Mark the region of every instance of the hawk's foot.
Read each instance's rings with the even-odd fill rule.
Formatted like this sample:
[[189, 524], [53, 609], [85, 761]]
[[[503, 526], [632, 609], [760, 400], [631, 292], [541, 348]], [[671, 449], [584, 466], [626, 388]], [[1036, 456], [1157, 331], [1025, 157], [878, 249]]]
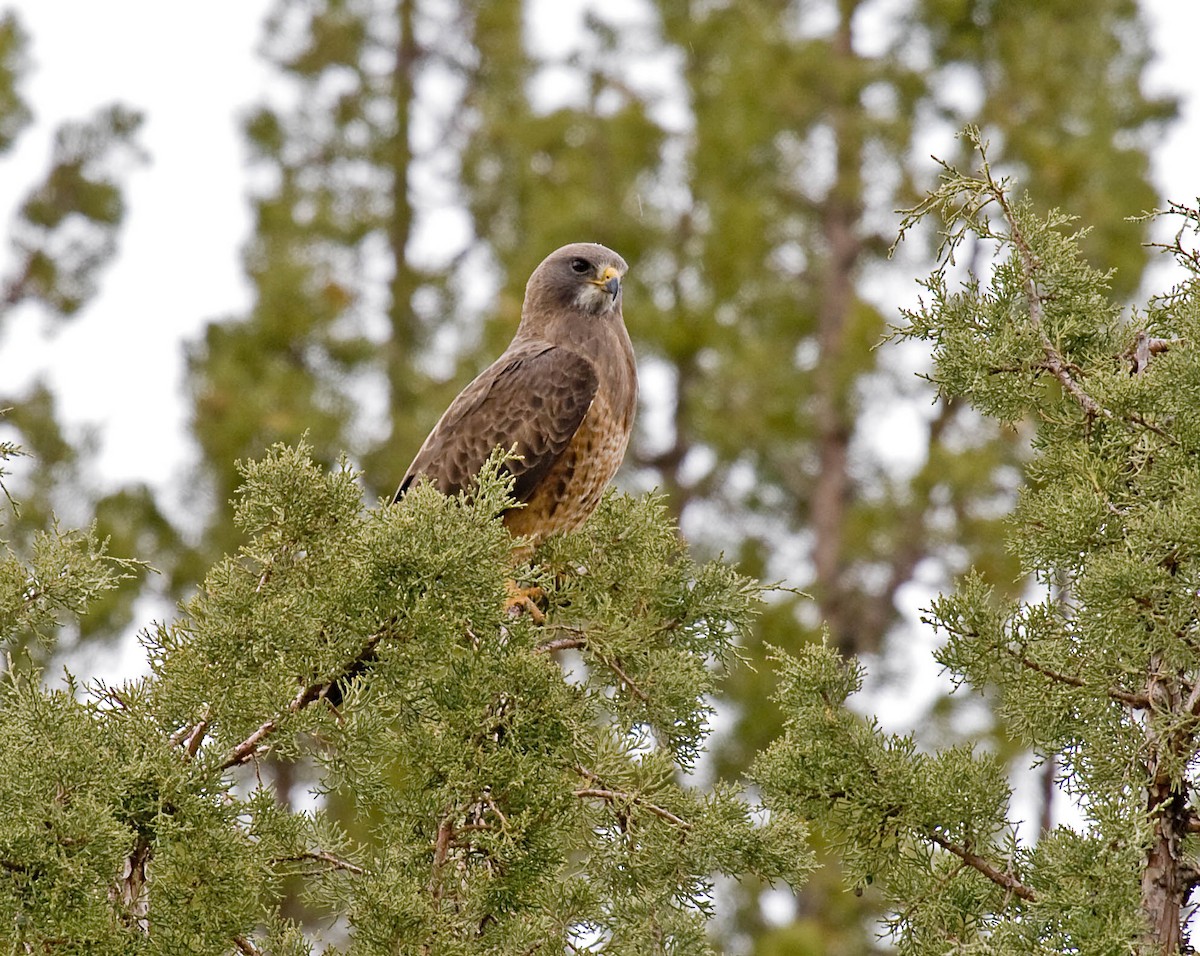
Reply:
[[545, 615], [537, 602], [545, 599], [545, 593], [543, 589], [537, 586], [529, 587], [522, 587], [516, 581], [510, 580], [506, 582], [508, 595], [504, 603], [505, 614], [512, 619], [523, 613], [528, 613], [534, 624], [541, 625], [545, 620]]

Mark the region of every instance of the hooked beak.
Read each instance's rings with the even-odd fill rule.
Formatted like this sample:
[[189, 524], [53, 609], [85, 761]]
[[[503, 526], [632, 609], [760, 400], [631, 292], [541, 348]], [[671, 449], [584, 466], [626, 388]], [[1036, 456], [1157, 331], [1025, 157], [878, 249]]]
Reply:
[[620, 290], [620, 282], [621, 274], [614, 266], [608, 266], [604, 271], [598, 280], [592, 280], [596, 285], [601, 287], [614, 299]]

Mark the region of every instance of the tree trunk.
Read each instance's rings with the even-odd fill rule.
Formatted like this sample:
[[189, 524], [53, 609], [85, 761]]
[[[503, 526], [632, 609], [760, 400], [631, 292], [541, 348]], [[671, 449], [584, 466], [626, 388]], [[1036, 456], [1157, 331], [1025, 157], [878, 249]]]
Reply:
[[414, 386], [413, 359], [418, 340], [417, 321], [412, 308], [413, 299], [419, 283], [419, 277], [409, 263], [407, 252], [413, 225], [413, 210], [408, 191], [408, 177], [412, 159], [410, 136], [411, 111], [415, 95], [415, 72], [420, 53], [414, 34], [415, 0], [398, 0], [396, 18], [399, 31], [392, 77], [392, 95], [394, 106], [394, 129], [387, 160], [392, 182], [392, 204], [388, 227], [388, 241], [393, 267], [389, 288], [388, 314], [391, 334], [387, 349], [387, 370], [393, 435], [397, 424], [411, 411], [412, 390]]
[[[867, 649], [849, 625], [845, 582], [844, 537], [849, 484], [848, 455], [854, 427], [842, 372], [847, 321], [855, 302], [855, 273], [863, 250], [859, 230], [862, 212], [862, 143], [857, 70], [843, 69], [839, 74], [849, 78], [837, 93], [829, 115], [836, 141], [836, 179], [822, 209], [822, 230], [827, 252], [823, 267], [817, 311], [817, 336], [820, 357], [815, 372], [814, 406], [817, 434], [818, 471], [811, 498], [811, 523], [815, 539], [813, 553], [818, 606], [837, 647], [844, 652], [857, 653]], [[834, 54], [848, 62], [854, 59], [851, 28], [856, 0], [846, 0], [839, 4], [840, 19], [833, 41]]]
[[1180, 682], [1162, 675], [1161, 662], [1156, 658], [1151, 661], [1147, 695], [1151, 703], [1151, 712], [1145, 715], [1148, 756], [1147, 766], [1149, 779], [1146, 809], [1152, 824], [1152, 837], [1141, 882], [1141, 901], [1148, 923], [1149, 938], [1143, 952], [1173, 956], [1184, 951], [1183, 920], [1184, 908], [1195, 882], [1195, 871], [1182, 856], [1191, 814], [1184, 781], [1175, 769], [1186, 765], [1185, 757], [1194, 750], [1193, 733], [1176, 726], [1164, 736], [1156, 729], [1154, 713], [1182, 715], [1187, 713]]

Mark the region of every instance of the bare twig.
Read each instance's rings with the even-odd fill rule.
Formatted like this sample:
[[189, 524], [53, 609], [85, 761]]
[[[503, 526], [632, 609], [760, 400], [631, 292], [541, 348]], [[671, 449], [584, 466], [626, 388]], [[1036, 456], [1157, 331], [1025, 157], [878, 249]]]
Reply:
[[506, 834], [509, 830], [510, 825], [506, 816], [501, 810], [494, 800], [491, 795], [491, 788], [487, 787], [483, 795], [483, 801], [490, 810], [497, 816], [500, 821], [502, 829]]
[[270, 862], [274, 865], [290, 862], [312, 861], [326, 863], [333, 869], [347, 871], [356, 875], [365, 875], [366, 871], [359, 866], [325, 851], [312, 851], [293, 856], [272, 858]]
[[231, 938], [238, 951], [245, 956], [261, 956], [261, 951], [252, 941], [245, 937], [240, 935], [236, 935]]
[[183, 743], [186, 754], [190, 758], [194, 758], [203, 740], [209, 724], [209, 713], [206, 711], [205, 715], [197, 722]]
[[146, 836], [140, 835], [136, 839], [133, 848], [124, 861], [123, 871], [116, 886], [110, 887], [109, 895], [112, 900], [123, 909], [122, 917], [123, 921], [145, 933], [149, 932], [148, 914], [149, 910], [149, 900], [147, 890], [147, 867], [152, 856], [152, 847]]
[[1137, 334], [1134, 346], [1123, 356], [1131, 362], [1131, 375], [1138, 375], [1146, 369], [1153, 355], [1169, 351], [1171, 347], [1182, 344], [1183, 340], [1178, 338], [1172, 339], [1165, 339], [1150, 336], [1146, 331], [1140, 330]]
[[452, 820], [451, 810], [443, 818], [439, 825], [435, 840], [429, 891], [435, 900], [442, 897], [442, 887], [441, 874], [447, 860], [454, 838], [455, 831]]
[[[232, 749], [226, 758], [221, 764], [221, 769], [228, 769], [242, 764], [257, 752], [258, 744], [276, 730], [279, 722], [279, 718], [271, 718], [261, 724], [255, 732]], [[290, 706], [289, 710], [294, 712], [294, 708]]]
[[582, 788], [573, 791], [573, 795], [580, 798], [595, 798], [602, 799], [608, 802], [628, 802], [644, 808], [649, 812], [669, 822], [683, 830], [691, 830], [691, 824], [671, 812], [636, 795], [628, 792], [601, 788]]
[[670, 823], [684, 831], [689, 831], [693, 828], [690, 823], [668, 810], [630, 792], [611, 789], [605, 785], [599, 776], [582, 765], [576, 765], [576, 772], [597, 786], [582, 788], [573, 791], [573, 795], [580, 798], [591, 798], [602, 799], [608, 802], [627, 802], [643, 808], [652, 814]]
[[1035, 892], [1023, 884], [1011, 874], [1000, 870], [979, 855], [950, 841], [936, 831], [928, 835], [932, 841], [958, 858], [994, 883], [1016, 896], [1028, 902], [1036, 902], [1038, 898]]
[[1200, 253], [1183, 245], [1184, 234], [1189, 231], [1193, 233], [1200, 232], [1200, 211], [1181, 203], [1171, 201], [1167, 210], [1155, 210], [1151, 215], [1160, 216], [1168, 214], [1180, 216], [1183, 220], [1171, 243], [1150, 242], [1146, 244], [1147, 247], [1171, 253], [1176, 256], [1180, 264], [1194, 273], [1200, 274]]
[[[630, 692], [643, 703], [648, 703], [650, 698], [630, 677], [616, 659], [596, 654], [595, 659], [613, 672], [620, 681], [627, 686]], [[561, 650], [572, 649], [586, 649], [590, 645], [585, 635], [578, 634], [574, 636], [558, 638], [543, 644], [538, 645], [535, 649], [535, 653], [553, 653]]]
[[629, 689], [632, 694], [644, 703], [648, 703], [650, 699], [648, 695], [638, 687], [638, 685], [629, 677], [615, 659], [610, 659], [601, 657], [600, 659]]
[[569, 638], [560, 638], [538, 645], [535, 649], [536, 653], [548, 654], [567, 649], [581, 649], [587, 647], [587, 641], [585, 637], [571, 637]]

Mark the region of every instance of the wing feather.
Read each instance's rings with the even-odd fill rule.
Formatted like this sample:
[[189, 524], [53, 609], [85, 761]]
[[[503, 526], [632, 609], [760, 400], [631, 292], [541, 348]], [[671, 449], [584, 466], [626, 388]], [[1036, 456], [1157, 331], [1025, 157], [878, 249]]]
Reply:
[[568, 349], [542, 344], [530, 344], [510, 349], [474, 380], [454, 400], [433, 429], [410, 466], [394, 498], [398, 501], [418, 477], [427, 477], [441, 492], [452, 495], [469, 487], [496, 446], [517, 451], [504, 465], [514, 478], [514, 495], [518, 501], [528, 501], [544, 476], [565, 451], [591, 405], [599, 385], [596, 370], [588, 360]]

